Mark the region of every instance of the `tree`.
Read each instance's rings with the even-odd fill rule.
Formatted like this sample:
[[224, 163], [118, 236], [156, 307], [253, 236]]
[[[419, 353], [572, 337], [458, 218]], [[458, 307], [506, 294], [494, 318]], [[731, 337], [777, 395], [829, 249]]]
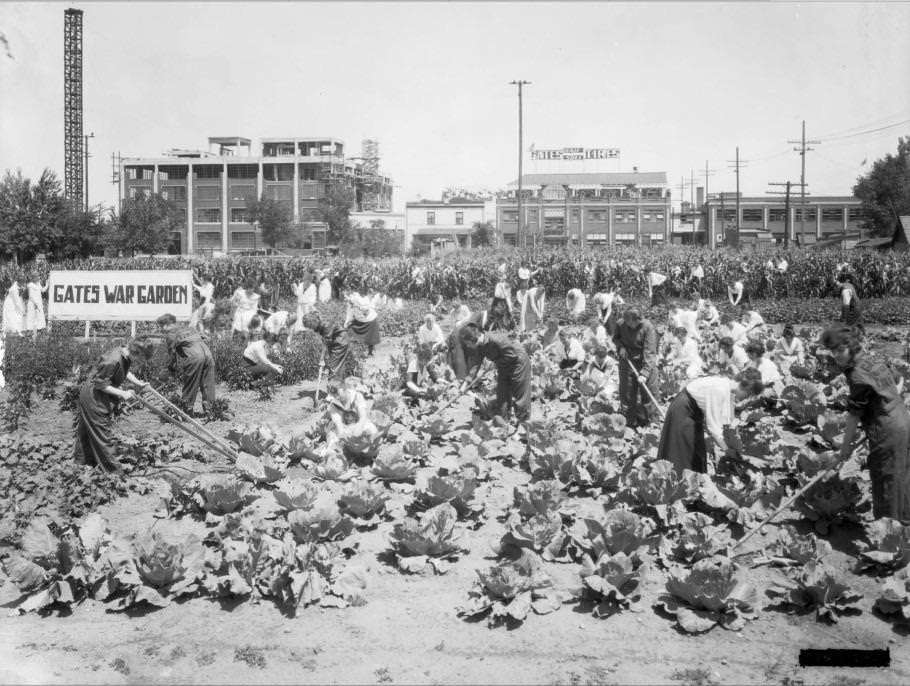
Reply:
[[133, 198], [125, 199], [116, 222], [116, 247], [131, 255], [137, 252], [156, 253], [165, 251], [171, 242], [173, 232], [179, 231], [185, 223], [182, 212], [174, 202], [165, 199], [159, 194], [154, 193], [147, 195], [139, 193]]
[[32, 259], [37, 253], [52, 252], [60, 238], [60, 220], [66, 209], [66, 203], [63, 197], [61, 183], [53, 171], [45, 169], [36, 183], [23, 176], [20, 169], [14, 174], [7, 170], [0, 185], [0, 253], [13, 256], [20, 261]]
[[274, 249], [278, 243], [288, 239], [293, 231], [292, 224], [292, 213], [287, 204], [275, 199], [267, 197], [264, 192], [262, 196], [258, 201], [251, 198], [247, 198], [247, 221], [252, 225], [258, 223], [263, 242]]
[[870, 171], [864, 176], [859, 177], [853, 189], [854, 196], [861, 200], [866, 219], [866, 225], [875, 235], [891, 237], [895, 231], [899, 216], [910, 214], [910, 137], [898, 139], [898, 155], [886, 154], [884, 158], [875, 161]]
[[350, 218], [350, 212], [356, 200], [355, 190], [342, 184], [328, 184], [324, 194], [319, 200], [319, 210], [323, 220], [328, 226], [328, 237], [331, 242], [339, 245], [348, 240], [352, 229]]
[[491, 246], [494, 245], [495, 235], [495, 230], [491, 222], [475, 222], [473, 225], [473, 231], [471, 237], [473, 247]]
[[53, 251], [54, 258], [84, 258], [101, 253], [108, 244], [112, 235], [117, 233], [113, 231], [111, 218], [102, 219], [102, 208], [98, 206], [87, 212], [81, 209], [73, 208], [63, 213], [59, 221], [60, 237], [58, 242]]

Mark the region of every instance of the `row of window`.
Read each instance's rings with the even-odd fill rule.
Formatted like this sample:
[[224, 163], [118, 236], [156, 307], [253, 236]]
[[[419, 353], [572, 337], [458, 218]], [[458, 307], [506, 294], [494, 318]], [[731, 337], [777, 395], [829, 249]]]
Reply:
[[[268, 181], [289, 181], [293, 179], [293, 165], [287, 164], [263, 164], [263, 178]], [[227, 175], [229, 179], [256, 179], [258, 175], [259, 165], [253, 164], [227, 165]], [[158, 177], [160, 181], [175, 180], [186, 180], [189, 166], [159, 166]], [[125, 168], [126, 178], [131, 181], [142, 180], [152, 180], [154, 176], [154, 166], [129, 166]], [[195, 178], [221, 179], [223, 171], [223, 165], [193, 165]], [[303, 181], [314, 181], [318, 179], [318, 165], [299, 165], [299, 179]], [[343, 173], [343, 169], [336, 164], [334, 173], [339, 174]]]
[[[621, 223], [630, 223], [637, 222], [637, 210], [620, 209], [614, 213], [614, 221]], [[644, 222], [664, 222], [666, 217], [665, 210], [644, 210], [641, 215]], [[586, 222], [603, 223], [607, 222], [607, 210], [586, 210]], [[504, 222], [516, 222], [518, 215], [517, 210], [503, 210], [502, 217]], [[527, 219], [529, 223], [534, 224], [538, 222], [539, 217], [537, 209], [528, 210]], [[571, 222], [576, 223], [580, 222], [580, 209], [571, 209]]]
[[[436, 225], [436, 215], [435, 211], [426, 211], [426, 225]], [[459, 225], [459, 226], [464, 224], [464, 211], [455, 211], [455, 225]]]
[[[821, 221], [826, 222], [844, 222], [844, 207], [822, 207], [821, 212]], [[742, 208], [742, 222], [763, 222], [764, 208]], [[768, 222], [785, 222], [786, 212], [784, 208], [768, 208]], [[848, 221], [860, 221], [865, 219], [865, 213], [862, 207], [846, 207]], [[736, 213], [735, 209], [715, 209], [716, 220], [735, 221]], [[804, 221], [816, 221], [818, 216], [816, 208], [805, 208]], [[803, 208], [794, 208], [794, 221], [803, 221]]]
[[[195, 223], [211, 223], [220, 224], [222, 220], [222, 212], [221, 208], [196, 208], [195, 213]], [[239, 224], [244, 224], [249, 223], [249, 214], [246, 208], [230, 208], [230, 223]]]

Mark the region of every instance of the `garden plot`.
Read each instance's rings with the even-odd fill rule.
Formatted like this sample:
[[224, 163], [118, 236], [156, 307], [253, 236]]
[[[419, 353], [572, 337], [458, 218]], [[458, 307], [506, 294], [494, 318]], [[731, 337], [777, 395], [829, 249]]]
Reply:
[[[17, 431], [2, 440], [4, 490], [14, 496], [4, 506], [6, 582], [0, 591], [10, 613], [0, 621], [3, 681], [80, 681], [516, 683], [905, 683], [910, 681], [910, 644], [902, 625], [910, 618], [909, 533], [891, 521], [871, 522], [861, 456], [837, 477], [822, 484], [738, 550], [735, 542], [826, 465], [838, 435], [837, 386], [789, 378], [777, 401], [747, 412], [740, 432], [745, 460], [717, 466], [712, 485], [698, 474], [675, 475], [656, 455], [658, 429], [632, 433], [614, 411], [613, 398], [593, 398], [584, 383], [560, 384], [541, 361], [534, 420], [526, 434], [511, 434], [475, 417], [464, 398], [434, 422], [435, 404], [407, 407], [388, 394], [395, 378], [386, 365], [399, 346], [389, 340], [367, 366], [379, 439], [350, 439], [338, 453], [322, 454], [318, 419], [308, 410], [313, 383], [278, 388], [267, 403], [250, 391], [225, 391], [235, 418], [211, 423], [209, 429], [234, 441], [242, 455], [234, 465], [189, 443], [174, 428], [138, 410], [121, 419], [117, 428], [127, 439], [129, 486], [93, 478], [70, 482], [70, 416], [53, 401], [37, 401]], [[797, 668], [798, 648], [892, 648], [892, 668], [850, 671]]]

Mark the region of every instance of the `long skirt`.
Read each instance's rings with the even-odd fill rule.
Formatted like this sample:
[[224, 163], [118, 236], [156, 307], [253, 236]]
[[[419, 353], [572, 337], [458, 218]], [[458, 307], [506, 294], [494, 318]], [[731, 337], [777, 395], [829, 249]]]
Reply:
[[203, 343], [198, 343], [189, 347], [187, 356], [179, 359], [177, 366], [177, 372], [183, 383], [181, 401], [187, 409], [193, 409], [197, 395], [201, 390], [204, 405], [212, 403], [215, 399], [215, 365], [213, 357], [207, 345]]
[[707, 472], [707, 456], [705, 436], [704, 414], [690, 394], [683, 389], [668, 406], [661, 434], [657, 458], [672, 462], [679, 474], [685, 469], [703, 473]]
[[111, 411], [111, 406], [115, 401], [102, 391], [94, 389], [93, 382], [90, 378], [81, 387], [76, 409], [74, 459], [77, 463], [92, 466], [98, 466], [108, 472], [122, 472], [122, 468], [112, 454], [113, 441]]
[[348, 327], [350, 337], [354, 340], [359, 341], [368, 346], [376, 346], [380, 341], [380, 327], [379, 318], [377, 317], [369, 322], [361, 322], [354, 319]]
[[515, 363], [507, 366], [497, 367], [497, 383], [496, 398], [497, 414], [505, 418], [509, 418], [511, 409], [515, 409], [516, 416], [520, 419], [529, 417], [531, 400], [530, 363], [520, 360]]
[[31, 331], [46, 329], [46, 321], [43, 307], [43, 303], [35, 303], [30, 299], [26, 305], [25, 326], [26, 330]]
[[330, 301], [332, 296], [332, 286], [330, 280], [326, 278], [321, 280], [318, 285], [318, 301], [321, 303], [325, 303]]
[[17, 312], [15, 304], [8, 294], [3, 303], [2, 316], [2, 330], [0, 333], [22, 333], [25, 322], [24, 313]]
[[[639, 371], [643, 363], [636, 360], [630, 361], [620, 361], [619, 372], [619, 397], [628, 424], [632, 427], [648, 425], [656, 409], [650, 399], [647, 392], [638, 381], [630, 365], [634, 363], [634, 370]], [[652, 394], [656, 395], [658, 378], [656, 367], [645, 381]]]
[[870, 449], [868, 463], [870, 474], [873, 514], [875, 518], [888, 517], [898, 520], [906, 525], [910, 525], [910, 447], [910, 416], [899, 410], [897, 416], [890, 415], [880, 418], [878, 422], [864, 428], [869, 438]]
[[349, 365], [352, 361], [350, 345], [346, 336], [334, 341], [326, 347], [325, 358], [325, 368], [328, 372], [329, 378], [334, 378], [343, 379], [347, 373]]

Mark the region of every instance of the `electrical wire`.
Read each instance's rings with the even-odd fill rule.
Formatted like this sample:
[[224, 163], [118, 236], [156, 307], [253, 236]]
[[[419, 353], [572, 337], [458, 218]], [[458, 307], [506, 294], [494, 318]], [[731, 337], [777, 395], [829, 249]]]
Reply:
[[818, 138], [824, 143], [834, 141], [842, 140], [867, 135], [910, 124], [910, 119], [906, 119], [895, 123], [875, 128], [848, 134], [844, 134], [839, 136], [830, 136], [826, 138], [822, 137]]

